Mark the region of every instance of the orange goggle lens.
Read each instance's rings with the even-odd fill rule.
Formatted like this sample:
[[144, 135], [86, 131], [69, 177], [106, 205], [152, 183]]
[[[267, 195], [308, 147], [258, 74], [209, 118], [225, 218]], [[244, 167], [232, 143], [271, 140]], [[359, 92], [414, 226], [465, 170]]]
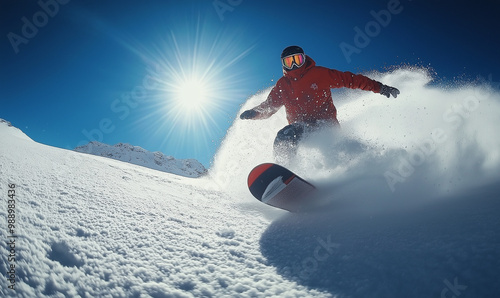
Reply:
[[305, 58], [304, 54], [296, 54], [294, 55], [288, 56], [283, 58], [282, 61], [283, 66], [288, 69], [292, 69], [294, 63], [297, 67], [301, 67], [304, 63], [305, 62]]

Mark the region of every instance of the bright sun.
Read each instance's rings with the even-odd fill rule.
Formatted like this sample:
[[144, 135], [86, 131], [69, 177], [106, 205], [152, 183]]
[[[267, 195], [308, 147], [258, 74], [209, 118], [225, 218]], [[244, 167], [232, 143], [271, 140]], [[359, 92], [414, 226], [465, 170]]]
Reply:
[[182, 110], [187, 112], [191, 112], [194, 110], [199, 110], [203, 109], [208, 102], [210, 95], [208, 91], [208, 87], [206, 83], [197, 78], [193, 77], [178, 82], [178, 85], [175, 91], [175, 97], [176, 105]]
[[203, 25], [200, 20], [194, 27], [188, 26], [184, 34], [172, 32], [161, 44], [143, 49], [135, 49], [150, 65], [149, 73], [143, 85], [151, 86], [151, 102], [142, 106], [150, 108], [140, 120], [151, 125], [148, 134], [153, 138], [160, 138], [165, 146], [179, 148], [190, 151], [206, 150], [216, 144], [224, 131], [221, 125], [231, 117], [234, 109], [237, 109], [237, 103], [242, 97], [242, 91], [234, 87], [244, 83], [240, 77], [240, 73], [235, 71], [236, 66], [254, 47], [241, 50], [233, 37], [218, 31], [205, 31], [211, 28]]

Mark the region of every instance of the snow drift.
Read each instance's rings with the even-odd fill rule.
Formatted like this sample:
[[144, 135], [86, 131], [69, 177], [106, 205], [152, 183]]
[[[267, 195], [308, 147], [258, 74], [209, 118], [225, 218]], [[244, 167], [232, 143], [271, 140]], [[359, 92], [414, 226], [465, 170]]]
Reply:
[[[296, 159], [289, 163], [290, 169], [324, 187], [338, 199], [345, 196], [350, 200], [362, 196], [404, 199], [412, 202], [456, 194], [462, 191], [497, 181], [500, 177], [500, 138], [494, 131], [500, 124], [500, 93], [486, 84], [470, 84], [443, 86], [431, 85], [432, 77], [426, 69], [397, 69], [388, 73], [372, 73], [367, 76], [389, 85], [398, 87], [401, 92], [397, 99], [388, 99], [378, 94], [364, 91], [346, 89], [336, 90], [333, 95], [342, 129], [338, 131], [321, 131], [303, 142]], [[272, 143], [278, 130], [287, 124], [282, 109], [270, 119], [260, 121], [236, 120], [216, 155], [210, 173], [214, 180], [223, 187], [237, 194], [244, 193], [246, 175], [256, 164], [273, 161]], [[240, 111], [250, 108], [265, 100], [270, 90], [266, 90], [248, 100]], [[367, 181], [367, 188], [359, 189], [359, 181]], [[342, 192], [346, 186], [350, 190]]]

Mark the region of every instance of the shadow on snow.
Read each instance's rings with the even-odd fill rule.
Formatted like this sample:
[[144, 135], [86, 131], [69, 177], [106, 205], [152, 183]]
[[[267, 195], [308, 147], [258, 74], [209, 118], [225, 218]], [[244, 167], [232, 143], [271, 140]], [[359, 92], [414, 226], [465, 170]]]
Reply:
[[288, 214], [271, 224], [261, 237], [260, 244], [262, 253], [282, 276], [308, 287], [326, 291], [338, 296], [371, 297], [450, 297], [461, 294], [465, 297], [492, 297], [500, 292], [500, 271], [500, 188], [497, 183], [454, 198], [444, 198], [419, 208], [401, 209], [394, 208], [388, 212], [368, 213], [344, 206], [334, 205], [315, 213], [303, 214]]

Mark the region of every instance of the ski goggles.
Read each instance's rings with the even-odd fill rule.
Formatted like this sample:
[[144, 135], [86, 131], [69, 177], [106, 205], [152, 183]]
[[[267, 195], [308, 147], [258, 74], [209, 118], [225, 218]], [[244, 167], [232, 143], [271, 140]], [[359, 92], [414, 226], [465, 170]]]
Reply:
[[292, 55], [282, 58], [282, 65], [287, 69], [292, 69], [294, 64], [298, 67], [301, 67], [305, 62], [305, 55], [303, 54], [296, 54]]

